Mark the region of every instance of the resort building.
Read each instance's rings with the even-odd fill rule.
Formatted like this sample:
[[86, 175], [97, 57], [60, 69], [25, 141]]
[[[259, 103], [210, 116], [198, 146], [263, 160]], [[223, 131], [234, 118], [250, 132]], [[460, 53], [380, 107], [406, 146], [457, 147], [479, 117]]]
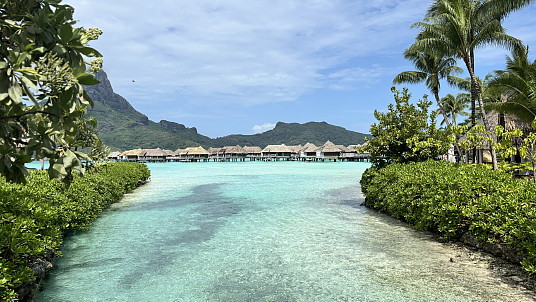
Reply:
[[286, 159], [290, 158], [293, 151], [287, 146], [284, 144], [280, 144], [282, 145], [269, 145], [262, 150], [261, 155], [263, 157], [269, 159], [276, 159], [274, 160], [282, 159]]
[[174, 156], [176, 154], [172, 151], [158, 148], [156, 149], [141, 149], [143, 150], [139, 154], [138, 160], [141, 161], [147, 161], [151, 162], [162, 161], [166, 161], [168, 157]]
[[343, 150], [342, 150], [330, 141], [328, 140], [324, 145], [317, 149], [316, 153], [316, 157], [318, 158], [325, 159], [336, 159], [340, 157], [343, 152]]
[[317, 146], [313, 144], [308, 142], [308, 143], [304, 145], [300, 151], [300, 157], [306, 159], [312, 159], [316, 158], [316, 152], [318, 149], [318, 147]]
[[200, 146], [198, 147], [189, 147], [185, 149], [179, 153], [179, 156], [181, 160], [192, 161], [208, 161], [210, 153], [202, 147]]
[[262, 148], [261, 148], [258, 146], [246, 146], [243, 148], [246, 153], [246, 157], [247, 157], [251, 159], [256, 159], [261, 157], [262, 153]]
[[139, 161], [139, 158], [142, 153], [144, 153], [144, 150], [142, 149], [136, 149], [132, 150], [126, 151], [122, 153], [121, 154], [119, 158], [122, 161]]
[[291, 151], [291, 158], [294, 160], [298, 159], [300, 154], [300, 152], [303, 147], [300, 145], [295, 145], [293, 146], [288, 146], [288, 147]]
[[247, 153], [246, 152], [242, 147], [237, 145], [238, 146], [226, 146], [222, 148], [223, 154], [225, 156], [223, 156], [225, 160], [229, 160], [233, 161], [246, 159], [245, 158]]
[[115, 151], [113, 152], [111, 152], [107, 157], [108, 160], [119, 160], [120, 156], [121, 156], [121, 152]]
[[254, 161], [258, 160], [265, 161], [281, 160], [292, 161], [300, 160], [301, 161], [367, 161], [371, 154], [361, 152], [358, 148], [361, 145], [351, 145], [347, 147], [342, 145], [336, 145], [328, 140], [323, 146], [319, 147], [309, 142], [303, 146], [301, 145], [288, 146], [284, 144], [278, 145], [269, 145], [262, 149], [258, 146], [227, 146], [220, 148], [216, 148], [212, 147], [207, 150], [202, 147], [191, 147], [184, 149], [177, 149], [175, 152], [168, 150], [158, 148], [154, 149], [138, 149], [126, 151], [120, 154], [118, 152], [112, 153], [108, 156], [109, 159], [121, 161], [155, 162], [174, 161], [190, 162], [205, 161]]

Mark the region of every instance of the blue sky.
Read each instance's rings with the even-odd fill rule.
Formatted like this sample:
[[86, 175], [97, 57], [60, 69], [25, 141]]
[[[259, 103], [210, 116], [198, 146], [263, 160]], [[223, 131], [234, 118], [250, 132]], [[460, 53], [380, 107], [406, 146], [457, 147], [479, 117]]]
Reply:
[[[366, 134], [374, 121], [373, 110], [384, 111], [393, 100], [390, 90], [392, 78], [399, 72], [413, 69], [411, 64], [403, 59], [402, 52], [413, 42], [416, 32], [410, 29], [411, 23], [421, 21], [431, 0], [370, 0], [366, 1], [326, 0], [264, 0], [250, 1], [228, 0], [113, 0], [67, 0], [75, 9], [75, 17], [83, 27], [100, 27], [104, 32], [100, 39], [90, 44], [104, 54], [104, 67], [116, 92], [123, 96], [138, 110], [154, 121], [165, 119], [197, 128], [199, 133], [212, 137], [218, 137], [233, 134], [251, 134], [271, 129], [278, 121], [291, 122], [324, 121]], [[532, 5], [510, 16], [505, 23], [508, 33], [522, 40], [536, 50], [536, 7]], [[504, 68], [506, 50], [485, 47], [477, 52], [476, 72], [482, 76], [494, 70]], [[422, 85], [409, 85], [415, 101], [427, 92]], [[445, 83], [443, 93], [457, 92], [447, 88]]]

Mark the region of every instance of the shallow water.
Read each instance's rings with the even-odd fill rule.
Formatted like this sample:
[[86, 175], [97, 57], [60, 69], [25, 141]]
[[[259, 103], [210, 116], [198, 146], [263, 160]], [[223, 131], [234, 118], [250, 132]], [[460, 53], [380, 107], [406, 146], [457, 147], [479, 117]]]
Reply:
[[359, 186], [360, 175], [369, 165], [363, 163], [248, 162], [238, 163], [180, 163], [150, 164], [152, 181], [128, 195], [96, 221], [91, 229], [66, 238], [63, 257], [59, 259], [36, 300], [45, 301], [413, 301], [533, 301], [534, 296], [512, 288], [494, 276], [486, 267], [466, 265], [449, 261], [456, 251], [431, 239], [429, 235], [409, 229], [401, 223], [360, 206], [363, 201]]

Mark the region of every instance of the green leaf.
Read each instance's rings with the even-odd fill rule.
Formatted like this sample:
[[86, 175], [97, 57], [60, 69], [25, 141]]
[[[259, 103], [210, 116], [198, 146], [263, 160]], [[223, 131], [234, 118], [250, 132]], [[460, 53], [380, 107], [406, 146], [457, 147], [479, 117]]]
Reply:
[[46, 48], [44, 47], [39, 47], [34, 49], [30, 52], [32, 53], [43, 54], [46, 50]]
[[10, 87], [8, 88], [8, 92], [9, 96], [16, 104], [20, 104], [22, 101], [22, 89], [18, 82], [14, 81]]
[[66, 23], [61, 26], [59, 34], [61, 39], [64, 43], [68, 43], [73, 37], [73, 29], [71, 25]]
[[79, 52], [80, 52], [86, 56], [91, 57], [102, 57], [102, 54], [96, 50], [90, 47], [80, 47], [78, 48]]
[[95, 85], [100, 83], [99, 81], [95, 79], [95, 78], [92, 74], [86, 73], [84, 73], [77, 76], [78, 82], [83, 85]]
[[3, 19], [5, 20], [1, 20], [5, 23], [11, 26], [18, 28], [22, 28], [21, 26], [17, 25], [17, 23], [15, 21], [7, 19]]
[[8, 63], [3, 61], [0, 61], [0, 69], [6, 69], [8, 67]]
[[21, 53], [19, 53], [19, 55], [17, 59], [16, 65], [18, 66], [22, 64], [29, 56], [29, 54], [25, 52]]
[[30, 88], [36, 90], [38, 90], [37, 86], [29, 79], [24, 75], [21, 75], [21, 80]]

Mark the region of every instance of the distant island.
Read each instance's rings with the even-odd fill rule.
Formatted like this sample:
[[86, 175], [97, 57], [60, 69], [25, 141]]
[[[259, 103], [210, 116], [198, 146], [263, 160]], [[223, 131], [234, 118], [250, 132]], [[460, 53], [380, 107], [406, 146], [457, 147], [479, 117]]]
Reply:
[[300, 145], [308, 142], [320, 146], [329, 140], [338, 145], [358, 145], [364, 142], [365, 134], [348, 130], [342, 127], [332, 125], [325, 122], [291, 123], [278, 122], [274, 129], [259, 134], [249, 135], [230, 135], [214, 139], [198, 133], [195, 127], [190, 128], [175, 122], [163, 120], [158, 123], [150, 120], [147, 116], [134, 109], [126, 99], [114, 92], [105, 72], [101, 71], [96, 74], [96, 78], [102, 83], [84, 88], [95, 103], [94, 107], [87, 113], [98, 120], [98, 134], [104, 142], [114, 150], [120, 150], [160, 148], [173, 150], [192, 146], [215, 147], [234, 146], [238, 145], [245, 146], [259, 146], [263, 148], [269, 145]]

